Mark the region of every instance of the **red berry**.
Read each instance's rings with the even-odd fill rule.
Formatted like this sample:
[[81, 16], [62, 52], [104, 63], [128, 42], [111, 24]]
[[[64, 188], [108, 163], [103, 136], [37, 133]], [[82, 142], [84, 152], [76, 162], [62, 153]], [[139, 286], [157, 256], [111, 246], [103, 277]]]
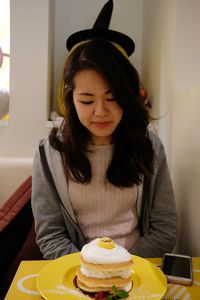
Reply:
[[93, 299], [98, 300], [104, 300], [104, 297], [105, 299], [106, 300], [108, 299], [103, 296], [105, 296], [105, 295], [103, 291], [101, 291], [95, 294], [95, 298]]

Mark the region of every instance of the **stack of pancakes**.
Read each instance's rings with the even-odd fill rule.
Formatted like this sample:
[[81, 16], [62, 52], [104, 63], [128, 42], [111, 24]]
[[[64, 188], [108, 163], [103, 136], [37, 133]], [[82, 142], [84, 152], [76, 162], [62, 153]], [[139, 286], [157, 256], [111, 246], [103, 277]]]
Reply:
[[98, 238], [87, 244], [83, 247], [81, 251], [80, 262], [80, 266], [77, 271], [77, 283], [78, 287], [84, 291], [89, 292], [110, 291], [114, 285], [117, 289], [121, 289], [126, 291], [130, 291], [132, 286], [131, 275], [131, 268], [133, 263], [131, 254], [124, 248], [120, 246], [115, 244], [110, 238]]

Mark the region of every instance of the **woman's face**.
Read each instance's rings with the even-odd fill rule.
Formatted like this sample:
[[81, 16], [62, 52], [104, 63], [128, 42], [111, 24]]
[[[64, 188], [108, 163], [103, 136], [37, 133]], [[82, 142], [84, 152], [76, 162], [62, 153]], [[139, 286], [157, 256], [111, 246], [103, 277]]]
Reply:
[[83, 126], [85, 126], [89, 131], [91, 135], [91, 140], [94, 145], [103, 145], [111, 143], [112, 137], [114, 131], [118, 125], [122, 117], [123, 111], [122, 109], [115, 100], [105, 79], [96, 71], [91, 69], [78, 71], [74, 78], [74, 82], [73, 99], [76, 111], [79, 119]]

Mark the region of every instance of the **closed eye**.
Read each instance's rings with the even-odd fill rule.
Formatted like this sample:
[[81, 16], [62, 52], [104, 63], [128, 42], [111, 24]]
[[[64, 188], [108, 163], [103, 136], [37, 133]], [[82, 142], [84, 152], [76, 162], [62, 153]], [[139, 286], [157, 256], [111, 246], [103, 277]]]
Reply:
[[85, 101], [81, 100], [80, 102], [84, 104], [88, 105], [93, 103], [93, 101]]
[[109, 98], [105, 100], [109, 101], [115, 101], [115, 99], [113, 98]]

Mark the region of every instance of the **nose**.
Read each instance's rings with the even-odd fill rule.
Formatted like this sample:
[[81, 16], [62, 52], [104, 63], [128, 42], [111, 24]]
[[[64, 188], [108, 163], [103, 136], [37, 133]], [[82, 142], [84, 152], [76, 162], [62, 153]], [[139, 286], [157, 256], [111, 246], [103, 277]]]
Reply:
[[101, 101], [97, 101], [95, 106], [94, 113], [95, 116], [103, 116], [107, 115], [108, 111], [107, 107], [105, 102], [100, 100]]

